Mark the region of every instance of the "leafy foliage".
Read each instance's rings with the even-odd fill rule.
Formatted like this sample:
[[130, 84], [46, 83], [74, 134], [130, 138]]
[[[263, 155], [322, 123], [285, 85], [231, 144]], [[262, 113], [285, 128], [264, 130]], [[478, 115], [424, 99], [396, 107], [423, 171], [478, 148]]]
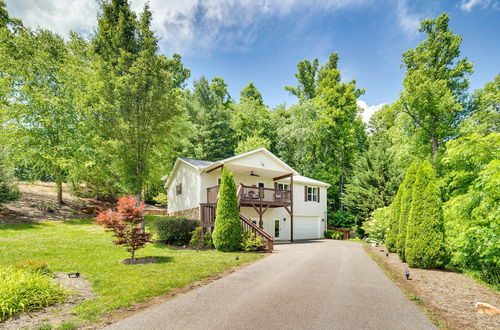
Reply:
[[334, 212], [330, 217], [328, 221], [328, 226], [340, 228], [352, 228], [356, 223], [356, 217], [352, 214], [346, 211], [340, 210], [335, 212]]
[[335, 230], [326, 230], [324, 233], [324, 237], [328, 239], [341, 240], [343, 239], [343, 233], [339, 231]]
[[401, 198], [401, 206], [398, 223], [398, 231], [396, 243], [396, 250], [401, 259], [405, 261], [405, 252], [407, 233], [407, 226], [410, 216], [411, 206], [412, 208], [413, 190], [414, 186], [418, 167], [418, 163], [412, 163], [405, 174], [405, 178], [403, 182], [403, 188]]
[[363, 229], [366, 234], [369, 238], [371, 240], [382, 243], [386, 238], [390, 230], [390, 223], [392, 216], [392, 206], [377, 209], [372, 212], [371, 218], [367, 221], [363, 223]]
[[64, 300], [65, 292], [48, 276], [40, 272], [27, 269], [11, 267], [0, 267], [0, 321], [4, 321], [16, 314], [23, 312], [29, 312]]
[[216, 212], [215, 227], [212, 236], [213, 242], [217, 250], [228, 252], [239, 250], [242, 240], [242, 231], [239, 216], [239, 210], [234, 179], [233, 174], [224, 167], [222, 173], [219, 195]]
[[429, 162], [425, 161], [418, 166], [415, 182], [412, 189], [412, 195], [411, 210], [409, 216], [407, 227], [407, 235], [405, 243], [405, 259], [411, 267], [426, 268], [439, 268], [444, 266], [448, 261], [448, 256], [445, 244], [444, 223], [441, 196], [436, 180], [434, 170]]
[[134, 261], [135, 251], [142, 248], [145, 244], [149, 242], [152, 234], [144, 231], [141, 225], [143, 221], [143, 215], [144, 205], [143, 201], [138, 207], [136, 204], [137, 200], [131, 196], [119, 197], [116, 209], [115, 211], [111, 210], [102, 211], [97, 215], [95, 223], [99, 225], [103, 225], [108, 232], [112, 232], [115, 239], [113, 243], [117, 245], [123, 245], [127, 251], [131, 253], [131, 259]]
[[158, 236], [158, 240], [164, 243], [178, 246], [183, 245], [187, 245], [190, 241], [192, 236], [192, 232], [199, 226], [199, 221], [185, 218], [181, 217], [172, 217], [160, 217], [155, 220], [155, 226]]
[[404, 186], [405, 185], [401, 184], [400, 185], [395, 198], [389, 209], [390, 211], [389, 218], [387, 224], [387, 231], [385, 237], [385, 242], [387, 249], [391, 252], [396, 252], [397, 241], [399, 234], [399, 223], [401, 208], [401, 199], [403, 194]]
[[10, 201], [18, 199], [20, 197], [20, 193], [18, 189], [15, 185], [13, 181], [13, 177], [10, 169], [6, 166], [2, 156], [1, 149], [0, 151], [0, 204]]
[[241, 141], [238, 145], [235, 151], [236, 154], [240, 154], [260, 148], [264, 148], [269, 149], [270, 147], [271, 142], [267, 139], [262, 137], [257, 136], [253, 136], [248, 138], [244, 141]]
[[243, 251], [256, 251], [263, 250], [264, 248], [263, 238], [260, 236], [256, 236], [253, 232], [249, 231], [245, 231], [243, 234], [242, 238], [241, 247]]

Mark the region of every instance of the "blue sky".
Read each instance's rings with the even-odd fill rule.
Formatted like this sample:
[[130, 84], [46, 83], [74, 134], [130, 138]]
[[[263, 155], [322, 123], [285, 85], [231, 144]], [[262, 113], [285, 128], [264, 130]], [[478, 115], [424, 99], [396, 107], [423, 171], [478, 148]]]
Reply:
[[[416, 46], [424, 37], [418, 33], [418, 22], [423, 18], [436, 16], [444, 11], [449, 12], [451, 29], [463, 36], [462, 56], [467, 56], [474, 64], [475, 71], [471, 77], [471, 89], [479, 88], [500, 73], [500, 0], [425, 1], [385, 0], [201, 0], [149, 0], [153, 13], [153, 25], [161, 41], [162, 51], [168, 54], [179, 52], [183, 57], [185, 66], [191, 69], [192, 75], [189, 83], [203, 75], [209, 78], [216, 76], [223, 77], [228, 84], [231, 95], [238, 100], [240, 90], [251, 80], [262, 93], [266, 103], [272, 107], [285, 102], [289, 105], [295, 103], [296, 99], [283, 89], [285, 85], [295, 85], [296, 64], [299, 60], [318, 58], [323, 63], [332, 51], [340, 54], [340, 67], [344, 80], [356, 79], [358, 86], [367, 92], [360, 98], [362, 106], [368, 109], [365, 119], [383, 103], [390, 103], [397, 99], [405, 71], [400, 66], [402, 52]], [[96, 0], [7, 0], [7, 8], [13, 16], [21, 18], [27, 25], [48, 28], [66, 36], [71, 30], [90, 34], [95, 27], [99, 6]], [[146, 0], [133, 0], [132, 7], [138, 12]]]

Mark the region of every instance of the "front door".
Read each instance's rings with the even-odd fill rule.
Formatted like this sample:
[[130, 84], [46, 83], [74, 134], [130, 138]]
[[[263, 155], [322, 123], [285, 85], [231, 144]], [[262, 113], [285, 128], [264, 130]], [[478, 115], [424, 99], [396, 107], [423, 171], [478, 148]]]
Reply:
[[281, 227], [280, 220], [274, 220], [274, 239], [280, 239], [281, 235]]

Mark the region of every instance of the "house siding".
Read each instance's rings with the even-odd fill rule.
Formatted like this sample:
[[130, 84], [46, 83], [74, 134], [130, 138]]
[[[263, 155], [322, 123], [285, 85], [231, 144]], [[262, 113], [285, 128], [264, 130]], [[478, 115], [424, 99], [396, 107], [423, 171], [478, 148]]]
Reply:
[[[172, 180], [168, 188], [168, 207], [167, 207], [169, 214], [184, 210], [187, 210], [199, 207], [200, 199], [200, 178], [199, 171], [191, 166], [181, 162], [177, 168], [175, 177]], [[182, 194], [178, 195], [176, 193], [176, 187], [178, 184], [182, 184]]]

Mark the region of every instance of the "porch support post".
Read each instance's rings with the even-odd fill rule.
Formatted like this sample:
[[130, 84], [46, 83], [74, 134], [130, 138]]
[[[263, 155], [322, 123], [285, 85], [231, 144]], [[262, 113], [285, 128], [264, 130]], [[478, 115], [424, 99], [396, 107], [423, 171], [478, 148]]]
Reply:
[[291, 242], [293, 243], [293, 206], [293, 174], [291, 174], [290, 177], [290, 187], [291, 203], [290, 210], [291, 208], [290, 216], [291, 222], [290, 220], [291, 226]]

